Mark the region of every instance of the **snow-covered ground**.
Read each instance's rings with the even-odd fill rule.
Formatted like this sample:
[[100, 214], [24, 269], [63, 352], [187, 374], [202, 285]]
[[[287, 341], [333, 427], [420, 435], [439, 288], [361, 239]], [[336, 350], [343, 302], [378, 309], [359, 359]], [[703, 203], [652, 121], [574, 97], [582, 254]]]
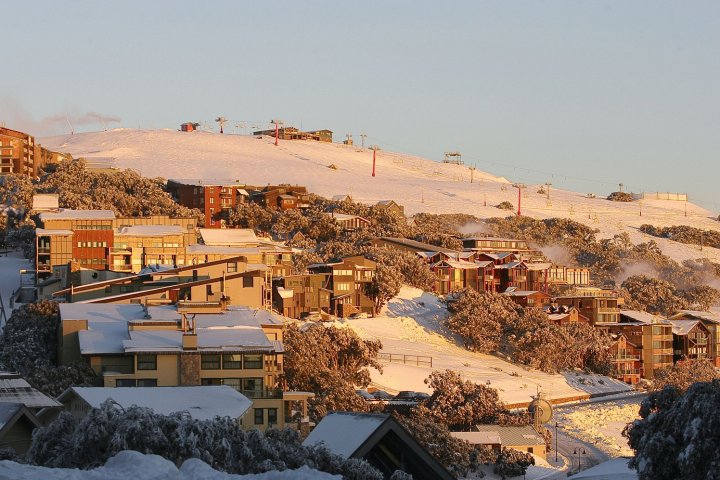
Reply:
[[622, 432], [626, 425], [634, 420], [639, 419], [639, 407], [640, 399], [634, 398], [611, 402], [582, 405], [568, 409], [556, 409], [554, 420], [560, 424], [567, 434], [594, 445], [611, 457], [633, 456], [633, 452], [627, 444], [627, 439], [622, 436]]
[[431, 392], [424, 381], [432, 371], [450, 369], [458, 372], [467, 380], [488, 385], [498, 390], [501, 400], [509, 404], [529, 402], [539, 389], [551, 398], [567, 398], [585, 394], [598, 394], [632, 390], [627, 384], [599, 375], [588, 375], [577, 372], [553, 375], [530, 369], [494, 356], [471, 352], [465, 349], [455, 336], [444, 327], [442, 321], [447, 312], [436, 296], [405, 285], [398, 297], [390, 301], [380, 317], [374, 318], [350, 320], [338, 323], [349, 326], [363, 338], [382, 340], [383, 352], [413, 356], [432, 356], [432, 367], [393, 363], [384, 363], [382, 374], [375, 370], [371, 370], [373, 386], [391, 392], [406, 390]]
[[[270, 137], [259, 139], [245, 135], [224, 135], [202, 132], [187, 133], [169, 130], [116, 129], [103, 132], [59, 136], [39, 139], [45, 147], [79, 156], [96, 157], [114, 157], [119, 168], [132, 168], [149, 177], [215, 179], [235, 179], [248, 184], [288, 183], [305, 185], [313, 192], [326, 197], [349, 193], [355, 201], [370, 203], [391, 198], [404, 205], [409, 215], [419, 212], [442, 213], [469, 213], [483, 218], [501, 216], [509, 213], [493, 207], [506, 200], [517, 206], [517, 191], [507, 179], [475, 170], [472, 184], [467, 166], [445, 164], [414, 156], [386, 151], [378, 151], [376, 177], [371, 177], [372, 152], [354, 147], [310, 141], [283, 141], [276, 147]], [[664, 200], [645, 200], [629, 203], [610, 202], [602, 198], [589, 198], [587, 192], [562, 191], [562, 177], [554, 178], [549, 202], [544, 194], [537, 193], [539, 185], [529, 185], [523, 192], [522, 213], [536, 218], [560, 217], [569, 218], [599, 229], [604, 238], [626, 231], [636, 244], [653, 238], [666, 254], [678, 260], [706, 257], [720, 263], [720, 250], [686, 245], [645, 235], [636, 229], [643, 223], [664, 226], [683, 224], [706, 229], [720, 230], [717, 214], [690, 203]], [[332, 163], [337, 169], [328, 168]]]
[[157, 455], [142, 454], [134, 451], [123, 451], [113, 457], [103, 466], [93, 470], [57, 469], [25, 465], [9, 461], [0, 461], [0, 480], [125, 480], [129, 479], [138, 480], [229, 480], [233, 479], [254, 480], [341, 480], [341, 476], [332, 475], [305, 467], [296, 470], [276, 471], [251, 475], [234, 475], [214, 470], [205, 463], [197, 459], [186, 460], [179, 469], [171, 462]]

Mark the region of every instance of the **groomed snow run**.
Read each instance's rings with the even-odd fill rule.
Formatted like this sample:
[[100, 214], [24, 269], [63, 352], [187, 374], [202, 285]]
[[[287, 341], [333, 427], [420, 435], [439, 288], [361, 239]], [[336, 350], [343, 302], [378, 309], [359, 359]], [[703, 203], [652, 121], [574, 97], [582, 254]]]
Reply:
[[[495, 356], [471, 352], [465, 349], [460, 341], [444, 327], [442, 321], [448, 312], [436, 296], [405, 285], [397, 298], [390, 301], [379, 317], [338, 322], [338, 326], [345, 325], [356, 331], [362, 338], [382, 340], [382, 352], [406, 355], [406, 363], [383, 363], [383, 374], [371, 368], [372, 385], [392, 393], [407, 390], [432, 393], [424, 381], [433, 371], [449, 369], [460, 373], [463, 378], [478, 383], [484, 384], [497, 389], [501, 400], [508, 404], [528, 403], [539, 389], [553, 399], [570, 398], [586, 394], [602, 394], [631, 391], [631, 387], [625, 383], [600, 375], [590, 375], [579, 372], [567, 372], [563, 374], [549, 374], [527, 368]], [[432, 357], [432, 365], [417, 365], [416, 356]]]
[[134, 451], [123, 451], [108, 460], [104, 466], [91, 470], [51, 468], [25, 465], [10, 461], [0, 461], [0, 480], [128, 480], [229, 480], [233, 479], [254, 480], [340, 480], [342, 476], [332, 475], [305, 467], [295, 470], [277, 471], [248, 475], [234, 475], [215, 470], [199, 459], [187, 459], [179, 469], [171, 462], [157, 455], [144, 454]]
[[[163, 130], [115, 129], [108, 131], [51, 137], [38, 140], [47, 148], [71, 154], [75, 157], [113, 157], [119, 168], [131, 168], [149, 177], [237, 180], [241, 184], [260, 185], [284, 183], [304, 185], [312, 192], [328, 198], [338, 195], [351, 195], [354, 201], [373, 204], [381, 200], [392, 199], [405, 206], [406, 215], [420, 212], [437, 213], [469, 213], [481, 218], [505, 216], [509, 213], [494, 207], [507, 200], [517, 207], [517, 191], [507, 179], [476, 170], [470, 184], [470, 172], [466, 166], [442, 163], [414, 156], [382, 150], [377, 155], [377, 177], [371, 177], [373, 151], [340, 144], [311, 141], [283, 141], [276, 147], [272, 138], [256, 138], [251, 136]], [[539, 185], [530, 185], [523, 191], [522, 214], [537, 218], [561, 217], [569, 218], [599, 229], [603, 238], [627, 231], [635, 244], [654, 239], [665, 254], [679, 261], [704, 257], [720, 263], [720, 250], [687, 245], [646, 235], [636, 229], [645, 222], [657, 226], [686, 225], [707, 229], [720, 230], [716, 214], [690, 203], [678, 201], [648, 199], [628, 203], [612, 202], [600, 197], [590, 198], [587, 193], [562, 190], [562, 177], [555, 177], [550, 200], [538, 193]]]

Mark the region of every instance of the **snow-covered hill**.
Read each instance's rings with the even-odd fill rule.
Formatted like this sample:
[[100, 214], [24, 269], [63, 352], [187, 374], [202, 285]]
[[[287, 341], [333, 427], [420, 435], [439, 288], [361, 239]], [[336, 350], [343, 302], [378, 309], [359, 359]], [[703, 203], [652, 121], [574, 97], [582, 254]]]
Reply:
[[[507, 179], [475, 170], [470, 184], [470, 170], [464, 166], [441, 163], [405, 154], [379, 151], [377, 158], [377, 177], [371, 177], [372, 151], [349, 146], [308, 141], [283, 141], [276, 147], [272, 138], [258, 138], [242, 135], [224, 135], [202, 132], [187, 133], [169, 130], [114, 129], [109, 131], [52, 137], [39, 140], [47, 148], [86, 157], [115, 157], [118, 167], [138, 170], [145, 176], [171, 178], [230, 179], [249, 184], [288, 183], [306, 185], [312, 192], [328, 197], [339, 194], [349, 194], [357, 201], [369, 203], [391, 198], [404, 205], [408, 215], [420, 212], [441, 213], [468, 213], [482, 218], [507, 215], [494, 206], [507, 200], [517, 207], [517, 191]], [[557, 189], [564, 179], [554, 178], [549, 202], [545, 195], [537, 193], [539, 185], [529, 185], [523, 192], [522, 213], [536, 218], [567, 217], [599, 229], [603, 238], [626, 231], [635, 243], [655, 239], [665, 253], [678, 260], [705, 256], [720, 263], [720, 250], [684, 245], [642, 234], [637, 228], [644, 223], [662, 226], [685, 224], [699, 228], [720, 230], [715, 214], [691, 203], [662, 200], [645, 200], [629, 203], [611, 202], [602, 198], [588, 198], [588, 194]]]

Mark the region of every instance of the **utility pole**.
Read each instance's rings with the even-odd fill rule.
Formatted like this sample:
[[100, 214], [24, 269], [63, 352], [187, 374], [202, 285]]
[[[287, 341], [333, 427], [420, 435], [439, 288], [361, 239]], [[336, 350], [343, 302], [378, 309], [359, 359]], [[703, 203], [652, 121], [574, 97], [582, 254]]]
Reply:
[[271, 120], [271, 124], [275, 124], [275, 146], [278, 146], [279, 130], [279, 126], [280, 124], [284, 124], [285, 123], [281, 120], [273, 119], [275, 120]]
[[366, 134], [362, 133], [359, 135], [361, 138], [361, 147], [364, 151], [364, 143], [367, 136]]
[[215, 119], [216, 122], [219, 123], [220, 127], [220, 133], [223, 134], [224, 132], [224, 125], [227, 121], [227, 119], [226, 118], [221, 116]]
[[521, 217], [521, 207], [522, 189], [527, 188], [527, 186], [523, 183], [516, 183], [512, 184], [513, 187], [518, 189], [518, 208], [517, 215]]
[[471, 185], [473, 182], [473, 176], [474, 172], [476, 169], [476, 167], [472, 166], [473, 167], [469, 167], [470, 172], [471, 176]]
[[548, 188], [546, 188], [546, 197], [549, 202], [550, 199], [550, 188], [552, 185], [552, 183], [546, 181], [544, 185]]
[[375, 177], [376, 175], [376, 153], [379, 148], [376, 144], [371, 147], [373, 151], [373, 156], [372, 173], [372, 177]]

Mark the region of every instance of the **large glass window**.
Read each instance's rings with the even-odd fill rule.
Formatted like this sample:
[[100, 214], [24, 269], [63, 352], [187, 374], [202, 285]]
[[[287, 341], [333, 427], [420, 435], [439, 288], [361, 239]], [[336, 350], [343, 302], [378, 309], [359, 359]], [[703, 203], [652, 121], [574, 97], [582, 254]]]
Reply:
[[138, 379], [137, 384], [138, 387], [157, 387], [157, 379]]
[[223, 369], [242, 369], [242, 354], [224, 354], [223, 357]]
[[244, 369], [263, 369], [263, 354], [244, 354]]
[[278, 422], [277, 417], [277, 408], [268, 408], [267, 411], [268, 424], [271, 425], [277, 425]]
[[244, 378], [243, 381], [243, 390], [250, 391], [262, 391], [263, 387], [263, 383], [262, 378]]
[[136, 380], [134, 379], [116, 379], [116, 387], [135, 387], [136, 385]]
[[260, 425], [264, 424], [264, 409], [260, 408], [255, 408], [254, 411], [254, 424], [256, 425]]
[[220, 355], [202, 355], [201, 360], [201, 370], [213, 370], [221, 368], [221, 362]]
[[137, 357], [137, 370], [157, 370], [157, 355], [151, 354], [139, 354]]

